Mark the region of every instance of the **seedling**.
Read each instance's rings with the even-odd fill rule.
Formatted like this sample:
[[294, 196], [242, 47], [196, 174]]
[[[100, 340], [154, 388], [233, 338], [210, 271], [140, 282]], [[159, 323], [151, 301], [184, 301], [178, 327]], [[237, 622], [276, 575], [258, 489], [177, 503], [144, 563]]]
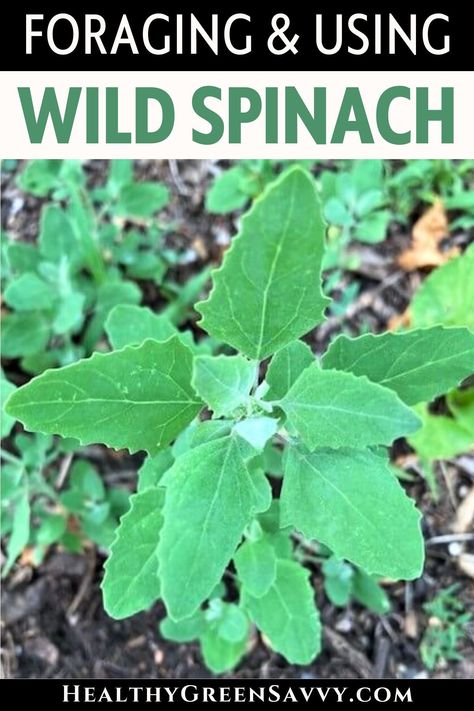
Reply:
[[106, 489], [101, 478], [92, 465], [86, 459], [77, 459], [73, 462], [64, 485], [57, 488], [60, 463], [79, 448], [76, 440], [55, 440], [49, 435], [31, 435], [19, 434], [15, 437], [13, 451], [2, 450], [2, 537], [8, 536], [7, 557], [2, 573], [5, 577], [17, 558], [28, 547], [31, 561], [39, 565], [50, 545], [57, 544], [72, 552], [81, 552], [85, 540], [92, 540], [98, 545], [106, 548], [110, 546], [119, 517], [128, 509], [128, 491], [117, 488]]
[[324, 260], [324, 268], [344, 267], [349, 268], [357, 266], [358, 260], [353, 256], [349, 256], [346, 252], [349, 243], [355, 240], [367, 243], [376, 243], [385, 239], [392, 212], [387, 209], [387, 197], [384, 187], [384, 166], [382, 160], [360, 160], [352, 162], [350, 171], [324, 171], [321, 175], [321, 196], [324, 207], [324, 216], [332, 228], [329, 232], [329, 241]]
[[388, 597], [383, 589], [374, 578], [360, 569], [355, 568], [346, 562], [331, 556], [322, 563], [322, 570], [324, 578], [324, 588], [327, 596], [333, 605], [342, 607], [346, 606], [352, 598], [365, 607], [378, 614], [386, 614], [390, 609], [390, 603]]
[[[133, 162], [129, 160], [112, 161], [105, 185], [92, 191], [87, 191], [84, 171], [79, 161], [30, 161], [19, 178], [20, 186], [38, 196], [51, 196], [53, 201], [42, 208], [37, 246], [5, 239], [3, 246], [3, 289], [5, 305], [11, 310], [3, 319], [3, 357], [19, 358], [24, 371], [36, 374], [48, 367], [71, 363], [95, 350], [103, 335], [105, 322], [113, 307], [120, 304], [136, 305], [142, 300], [142, 291], [132, 279], [152, 281], [161, 289], [169, 264], [162, 245], [164, 231], [155, 214], [166, 205], [169, 197], [167, 187], [157, 182], [137, 182], [133, 176]], [[166, 291], [175, 302], [169, 315], [176, 324], [185, 319], [208, 275], [204, 273], [185, 289], [171, 283], [166, 285]]]
[[465, 611], [465, 606], [458, 597], [459, 585], [453, 585], [440, 591], [431, 602], [424, 605], [424, 609], [429, 615], [428, 625], [423, 636], [420, 647], [420, 651], [423, 662], [428, 669], [432, 670], [450, 661], [459, 661], [463, 659], [459, 651], [459, 643], [465, 634], [464, 628], [472, 619], [473, 615]]
[[423, 160], [409, 161], [401, 169], [396, 171], [387, 181], [387, 189], [397, 220], [405, 222], [408, 216], [412, 215], [419, 203], [433, 203], [441, 198], [445, 208], [453, 214], [450, 226], [451, 231], [458, 228], [466, 230], [471, 229], [474, 225], [474, 194], [472, 189], [474, 181], [474, 161], [470, 160], [459, 161], [455, 160], [439, 159], [440, 160]]
[[[338, 560], [346, 560], [369, 575], [408, 579], [419, 577], [424, 562], [419, 513], [391, 470], [386, 449], [394, 439], [414, 433], [421, 423], [411, 407], [453, 387], [473, 370], [474, 335], [466, 329], [436, 327], [399, 334], [367, 335], [357, 339], [337, 338], [319, 363], [300, 337], [322, 322], [329, 301], [320, 290], [325, 228], [313, 179], [299, 166], [286, 172], [263, 193], [242, 221], [241, 230], [215, 273], [210, 297], [196, 305], [204, 331], [234, 349], [234, 356], [196, 354], [178, 333], [159, 341], [153, 332], [143, 342], [44, 373], [10, 395], [5, 409], [28, 429], [78, 438], [82, 444], [100, 442], [114, 448], [149, 454], [139, 476], [139, 488], [119, 526], [106, 566], [103, 584], [104, 604], [110, 615], [119, 619], [147, 609], [161, 597], [170, 620], [166, 635], [199, 637], [209, 667], [221, 672], [235, 665], [245, 651], [249, 622], [256, 625], [270, 645], [292, 663], [307, 664], [320, 652], [321, 628], [308, 571], [294, 558], [291, 534], [296, 531], [327, 546]], [[265, 472], [270, 462], [277, 470], [273, 448], [282, 453], [283, 485], [276, 500]], [[232, 580], [233, 605], [215, 602], [214, 591], [223, 578]]]
[[292, 163], [307, 164], [311, 165], [312, 161], [283, 161], [269, 159], [243, 160], [238, 162], [230, 168], [219, 174], [214, 180], [206, 196], [206, 208], [210, 213], [223, 214], [244, 208], [250, 200], [255, 198], [262, 193], [266, 186], [275, 179], [282, 166]]

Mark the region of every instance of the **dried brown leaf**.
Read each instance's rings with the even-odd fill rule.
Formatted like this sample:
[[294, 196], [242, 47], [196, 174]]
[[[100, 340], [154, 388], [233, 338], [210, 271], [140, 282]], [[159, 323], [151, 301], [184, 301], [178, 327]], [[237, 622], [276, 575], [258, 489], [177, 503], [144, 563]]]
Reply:
[[474, 486], [473, 486], [457, 508], [456, 518], [452, 528], [455, 533], [465, 533], [474, 529]]
[[458, 565], [461, 571], [470, 578], [474, 579], [474, 555], [466, 553], [462, 553], [458, 558]]
[[420, 268], [441, 266], [459, 253], [459, 248], [452, 248], [446, 252], [441, 251], [441, 242], [448, 234], [448, 218], [442, 202], [437, 200], [415, 223], [412, 230], [412, 245], [399, 256], [398, 261], [399, 266], [406, 271], [412, 271]]
[[388, 321], [387, 326], [388, 330], [397, 330], [400, 328], [407, 328], [411, 327], [411, 315], [409, 307], [402, 314], [398, 314], [391, 317]]

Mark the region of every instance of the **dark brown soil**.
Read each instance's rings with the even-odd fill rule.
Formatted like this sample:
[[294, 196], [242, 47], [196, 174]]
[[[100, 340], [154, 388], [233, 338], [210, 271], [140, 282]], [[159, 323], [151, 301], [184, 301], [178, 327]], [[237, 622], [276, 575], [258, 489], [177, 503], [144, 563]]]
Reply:
[[[3, 586], [2, 661], [4, 676], [22, 678], [153, 677], [170, 678], [208, 677], [197, 646], [168, 643], [160, 638], [157, 625], [164, 613], [160, 604], [151, 611], [123, 621], [114, 621], [103, 612], [99, 583], [102, 575], [103, 553], [90, 548], [78, 557], [53, 549], [39, 569], [17, 564]], [[345, 609], [334, 608], [325, 597], [317, 566], [311, 569], [325, 631], [323, 652], [309, 667], [294, 667], [267, 648], [255, 634], [246, 656], [232, 677], [300, 678], [383, 677], [411, 678], [428, 675], [419, 657], [419, 642], [428, 622], [423, 606], [438, 590], [454, 583], [460, 583], [459, 595], [468, 609], [474, 610], [474, 582], [460, 567], [461, 556], [471, 551], [452, 534], [458, 508], [474, 485], [474, 458], [464, 457], [444, 464], [438, 472], [440, 487], [439, 503], [434, 503], [414, 463], [405, 458], [410, 449], [401, 444], [394, 449], [393, 458], [404, 462], [415, 478], [407, 487], [424, 514], [423, 527], [427, 548], [427, 563], [421, 580], [387, 585], [393, 612], [381, 618], [354, 604]], [[166, 245], [181, 254], [181, 263], [172, 270], [172, 277], [180, 282], [210, 263], [217, 263], [236, 228], [238, 217], [211, 217], [202, 210], [204, 192], [219, 165], [209, 161], [137, 161], [138, 176], [167, 181], [174, 195], [162, 218], [173, 226], [166, 237]], [[359, 282], [360, 294], [343, 316], [334, 316], [306, 338], [316, 352], [322, 351], [333, 333], [343, 330], [357, 334], [363, 325], [374, 331], [383, 330], [391, 317], [403, 312], [424, 275], [416, 272], [408, 276], [397, 268], [395, 258], [409, 241], [408, 231], [394, 224], [389, 239], [382, 246], [360, 247], [362, 268], [345, 279]], [[35, 240], [41, 201], [23, 194], [15, 185], [13, 175], [5, 174], [2, 179], [2, 226], [14, 239]], [[98, 462], [106, 480], [133, 488], [138, 460], [105, 453], [101, 447], [90, 448], [89, 456]], [[474, 645], [467, 636], [462, 645], [463, 659], [429, 675], [443, 677], [474, 678]], [[105, 160], [88, 163], [91, 185], [101, 181], [106, 167]], [[154, 306], [160, 297], [148, 286], [146, 301]], [[458, 233], [451, 241], [463, 246], [470, 236]], [[22, 379], [18, 371], [13, 373], [14, 380]], [[452, 538], [439, 542], [441, 535]]]

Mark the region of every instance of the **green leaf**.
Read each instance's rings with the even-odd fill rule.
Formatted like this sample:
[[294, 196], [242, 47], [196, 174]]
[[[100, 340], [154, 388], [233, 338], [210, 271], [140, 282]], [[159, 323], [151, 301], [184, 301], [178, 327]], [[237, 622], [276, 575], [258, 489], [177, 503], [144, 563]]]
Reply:
[[323, 319], [323, 312], [328, 301], [322, 294], [320, 284], [321, 261], [324, 249], [324, 226], [313, 179], [301, 168], [293, 168], [274, 181], [244, 217], [240, 234], [234, 238], [231, 248], [226, 252], [222, 267], [213, 273], [213, 289], [207, 301], [201, 302], [195, 307], [203, 317], [201, 325], [211, 335], [226, 342], [252, 359], [261, 360], [307, 332]]
[[200, 297], [204, 288], [210, 277], [211, 269], [208, 267], [190, 278], [182, 285], [177, 288], [175, 296], [172, 301], [168, 304], [164, 310], [164, 314], [176, 325], [180, 324], [188, 318], [196, 300]]
[[107, 188], [111, 196], [116, 198], [119, 194], [121, 189], [128, 184], [133, 183], [133, 160], [125, 159], [110, 160], [107, 184]]
[[236, 423], [233, 428], [233, 431], [248, 442], [258, 451], [263, 450], [267, 442], [271, 439], [278, 429], [278, 419], [262, 416], [257, 416], [244, 419]]
[[13, 526], [7, 546], [7, 558], [1, 576], [6, 577], [13, 565], [15, 561], [29, 541], [30, 529], [30, 506], [27, 489], [21, 495], [16, 504], [13, 520]]
[[196, 357], [194, 363], [193, 386], [198, 394], [209, 406], [216, 418], [229, 414], [246, 403], [256, 376], [256, 364], [239, 355], [231, 356], [220, 355], [216, 357], [203, 355]]
[[309, 347], [301, 341], [294, 341], [283, 348], [274, 355], [271, 361], [266, 374], [266, 381], [269, 385], [269, 389], [265, 396], [265, 400], [274, 400], [281, 399], [287, 392], [304, 370], [315, 361], [314, 355]]
[[354, 571], [351, 566], [344, 562], [333, 557], [323, 561], [322, 568], [324, 576], [324, 587], [327, 595], [332, 604], [343, 607], [348, 603], [352, 592]]
[[63, 334], [78, 328], [81, 324], [83, 316], [85, 301], [85, 295], [79, 292], [71, 292], [62, 298], [59, 308], [52, 325], [54, 333], [59, 334]]
[[474, 269], [474, 243], [461, 255], [433, 271], [425, 280], [414, 296], [410, 308], [412, 322], [415, 327], [423, 327], [441, 324], [448, 326], [467, 326], [474, 332], [474, 280], [472, 276]]
[[89, 351], [94, 348], [102, 333], [106, 319], [114, 307], [120, 304], [138, 304], [142, 297], [141, 291], [135, 283], [128, 281], [113, 281], [102, 284], [98, 290], [96, 307], [94, 315], [88, 327], [84, 336], [84, 345]]
[[110, 311], [105, 326], [106, 333], [113, 348], [118, 349], [128, 345], [137, 345], [148, 339], [163, 341], [177, 333], [176, 329], [166, 315], [157, 315], [148, 308], [130, 304], [119, 304]]
[[[229, 642], [235, 643], [246, 639], [248, 635], [249, 625], [247, 617], [240, 607], [232, 603], [226, 603], [217, 599], [211, 601], [209, 609], [205, 613], [207, 620], [216, 625], [219, 636]], [[213, 606], [217, 608], [218, 612], [217, 622], [213, 622], [214, 615]]]
[[321, 643], [321, 630], [318, 611], [314, 603], [314, 594], [308, 579], [310, 573], [294, 561], [286, 560], [277, 560], [276, 577], [266, 594], [259, 598], [252, 597], [246, 593], [244, 597], [244, 604], [257, 626], [269, 640], [273, 649], [284, 656], [290, 663], [301, 664], [308, 664], [319, 654]]
[[45, 517], [42, 521], [36, 536], [36, 541], [39, 545], [48, 546], [60, 540], [67, 528], [67, 521], [64, 515], [54, 514]]
[[249, 199], [249, 195], [244, 192], [241, 187], [242, 182], [246, 177], [246, 170], [240, 166], [234, 166], [224, 172], [216, 178], [206, 196], [206, 209], [210, 212], [216, 214], [223, 214], [237, 210], [245, 206]]
[[474, 440], [474, 387], [461, 390], [455, 390], [449, 393], [447, 397], [447, 402], [450, 410], [458, 423], [472, 434]]
[[352, 221], [352, 217], [347, 207], [340, 199], [333, 197], [326, 202], [324, 206], [324, 218], [331, 224], [341, 226], [351, 225]]
[[65, 258], [69, 263], [78, 260], [82, 255], [82, 247], [78, 239], [78, 236], [72, 224], [70, 215], [63, 209], [56, 205], [48, 205], [42, 210], [40, 224], [39, 245], [41, 254], [46, 260], [56, 263]]
[[474, 194], [472, 190], [467, 191], [461, 191], [449, 197], [444, 198], [443, 201], [444, 207], [448, 210], [459, 210], [474, 211]]
[[352, 594], [356, 600], [369, 609], [379, 614], [385, 614], [390, 611], [390, 602], [388, 596], [378, 583], [370, 576], [361, 570], [354, 571], [353, 588]]
[[11, 282], [10, 283], [4, 293], [5, 303], [18, 311], [45, 310], [52, 308], [55, 300], [54, 293], [49, 285], [42, 279], [32, 272], [27, 272]]
[[50, 351], [41, 351], [41, 352], [32, 354], [24, 357], [21, 361], [21, 367], [24, 371], [33, 375], [37, 375], [49, 368], [55, 367], [57, 364], [56, 357], [57, 351], [54, 352]]
[[83, 444], [102, 443], [118, 449], [127, 448], [132, 452], [145, 450], [152, 454], [173, 440], [201, 409], [201, 404], [191, 387], [192, 353], [176, 336], [163, 343], [147, 340], [139, 347], [130, 346], [122, 350], [106, 354], [96, 353], [90, 358], [60, 369], [47, 371], [12, 394], [7, 405], [7, 412], [21, 421], [27, 429], [76, 438]]
[[15, 385], [6, 379], [2, 371], [0, 379], [0, 437], [3, 438], [9, 435], [15, 423], [15, 419], [9, 415], [4, 411], [4, 405], [11, 393], [17, 389]]
[[119, 202], [117, 208], [117, 214], [127, 217], [150, 217], [156, 212], [162, 209], [169, 202], [169, 193], [168, 189], [164, 184], [151, 182], [142, 182], [138, 183], [132, 183], [124, 187], [120, 192]]
[[158, 542], [163, 521], [162, 512], [164, 490], [157, 488], [150, 488], [143, 492], [133, 495], [130, 500], [130, 509], [122, 518], [111, 548], [110, 556], [105, 564], [105, 574], [102, 584], [104, 606], [108, 614], [118, 620], [147, 609], [160, 597], [160, 583], [158, 573], [159, 566], [157, 552]]
[[276, 575], [276, 557], [274, 549], [265, 539], [254, 541], [246, 540], [239, 548], [234, 556], [234, 561], [240, 581], [247, 592], [253, 597], [258, 598], [263, 596], [274, 582]]
[[[205, 420], [207, 421], [191, 423], [188, 429], [188, 436], [184, 437], [187, 432], [183, 432], [173, 445], [173, 453], [175, 457], [179, 456], [188, 450], [210, 441], [229, 435], [231, 433], [232, 421], [226, 420]], [[186, 441], [180, 441], [181, 438]]]
[[15, 272], [27, 272], [36, 271], [40, 257], [39, 252], [36, 245], [20, 242], [14, 242], [7, 245], [6, 250], [6, 260], [10, 268]]
[[77, 460], [72, 466], [70, 474], [70, 480], [72, 488], [78, 489], [86, 497], [95, 501], [99, 501], [105, 498], [105, 487], [102, 479], [90, 462], [83, 460]]
[[355, 230], [355, 238], [362, 242], [371, 244], [383, 241], [387, 235], [387, 230], [392, 217], [390, 211], [376, 211], [364, 217], [357, 226]]
[[281, 449], [276, 447], [272, 442], [268, 442], [265, 447], [263, 454], [264, 460], [264, 465], [263, 467], [266, 473], [275, 477], [281, 477], [283, 473], [282, 458], [283, 460], [283, 453]]
[[246, 649], [246, 639], [236, 643], [227, 641], [220, 636], [217, 629], [210, 627], [200, 637], [201, 649], [206, 666], [215, 674], [220, 674], [233, 668], [238, 664]]
[[452, 388], [474, 371], [474, 334], [467, 329], [436, 327], [421, 329], [400, 333], [385, 333], [378, 335], [367, 334], [353, 339], [341, 334], [330, 346], [322, 360], [323, 367], [351, 372], [358, 376], [366, 376], [370, 380], [395, 391], [402, 400], [410, 405], [428, 401]]
[[51, 159], [47, 160], [41, 159], [28, 161], [24, 169], [18, 177], [18, 184], [21, 189], [34, 195], [40, 197], [45, 197], [51, 190], [57, 186], [61, 169], [63, 164], [63, 160]]
[[14, 358], [31, 355], [43, 350], [46, 346], [48, 342], [50, 333], [50, 321], [39, 313], [34, 313], [28, 313], [8, 314], [2, 320], [2, 356], [6, 358]]
[[366, 450], [343, 449], [339, 450], [319, 449], [312, 453], [293, 447], [289, 450], [281, 496], [281, 526], [294, 525], [305, 537], [317, 540], [331, 549], [337, 557], [345, 559], [363, 568], [366, 572], [394, 578], [413, 579], [421, 574], [423, 562], [423, 541], [420, 530], [420, 515], [383, 458]]
[[179, 621], [175, 621], [168, 617], [161, 621], [159, 628], [161, 634], [165, 639], [181, 643], [190, 642], [199, 638], [204, 631], [206, 627], [203, 610], [198, 609], [194, 615], [185, 619]]
[[299, 434], [306, 445], [311, 449], [320, 446], [340, 447], [351, 446], [362, 448], [369, 445], [384, 444], [388, 445], [395, 439], [416, 430], [420, 424], [419, 420], [412, 410], [405, 406], [393, 392], [363, 377], [358, 377], [346, 372], [331, 370], [321, 370], [316, 362], [303, 372], [279, 404], [287, 415], [289, 423]]
[[269, 484], [263, 474], [250, 469], [247, 461], [250, 447], [236, 436], [228, 436], [205, 443], [180, 456], [166, 475], [164, 483], [167, 488], [164, 512], [165, 521], [159, 547], [159, 553], [163, 595], [169, 615], [177, 620], [190, 616], [209, 595], [220, 579], [239, 542], [245, 527], [256, 512], [265, 510], [270, 504], [271, 496]]
[[157, 486], [163, 475], [172, 465], [174, 461], [170, 446], [152, 456], [147, 456], [142, 465], [138, 471], [138, 491], [140, 492], [148, 488]]
[[352, 168], [352, 178], [359, 192], [371, 189], [383, 187], [384, 169], [384, 162], [379, 159], [363, 159], [354, 161]]
[[444, 415], [433, 415], [423, 405], [416, 408], [417, 413], [421, 418], [422, 428], [408, 439], [409, 444], [413, 447], [421, 458], [426, 460], [447, 459], [469, 451], [474, 448], [474, 437], [472, 429], [467, 429], [457, 418]]
[[152, 280], [157, 284], [161, 284], [167, 269], [167, 265], [161, 257], [149, 251], [139, 251], [134, 254], [133, 261], [125, 267], [128, 275], [136, 279], [148, 279]]
[[[378, 189], [369, 189], [361, 194], [357, 201], [355, 209], [358, 216], [362, 218], [370, 215], [373, 211], [382, 206], [384, 200], [383, 191]], [[386, 212], [385, 215], [390, 218], [390, 213]]]

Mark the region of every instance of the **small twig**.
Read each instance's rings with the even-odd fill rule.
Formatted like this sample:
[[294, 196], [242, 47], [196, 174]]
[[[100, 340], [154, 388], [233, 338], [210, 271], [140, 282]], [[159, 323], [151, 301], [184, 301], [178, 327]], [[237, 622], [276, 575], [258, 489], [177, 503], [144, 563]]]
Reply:
[[88, 563], [87, 568], [78, 590], [67, 610], [67, 617], [71, 618], [79, 607], [92, 581], [94, 574], [96, 562], [96, 552], [95, 548], [92, 548], [88, 558]]
[[431, 538], [426, 541], [426, 545], [433, 545], [449, 543], [453, 542], [466, 541], [474, 541], [474, 533], [461, 533], [457, 534], [447, 534], [436, 536]]
[[313, 556], [319, 558], [320, 556], [320, 552], [317, 546], [313, 544], [308, 540], [301, 535], [295, 532], [291, 536], [294, 541], [303, 549], [307, 551]]
[[178, 167], [177, 160], [173, 159], [168, 160], [171, 175], [180, 195], [188, 196], [191, 194], [188, 188], [186, 187], [181, 178]]
[[390, 623], [387, 618], [388, 617], [381, 616], [380, 619], [380, 623], [383, 628], [390, 638], [394, 644], [397, 644], [398, 642], [397, 636]]
[[404, 597], [405, 615], [407, 615], [412, 612], [413, 608], [413, 592], [412, 585], [409, 581], [405, 583], [404, 593]]
[[451, 504], [454, 511], [457, 508], [455, 495], [452, 481], [447, 470], [444, 462], [440, 460], [438, 463], [441, 472], [446, 486]]
[[55, 485], [56, 490], [60, 490], [64, 484], [66, 478], [68, 474], [70, 467], [72, 461], [75, 453], [68, 453], [62, 460], [59, 468], [58, 475], [56, 480]]
[[376, 645], [374, 669], [374, 674], [375, 678], [384, 678], [391, 648], [390, 640], [384, 636], [379, 636], [377, 639]]
[[366, 679], [373, 678], [374, 674], [374, 669], [372, 665], [364, 654], [352, 646], [343, 636], [326, 626], [323, 629], [326, 643], [336, 654], [340, 654], [349, 664], [353, 669], [359, 673], [360, 677]]

